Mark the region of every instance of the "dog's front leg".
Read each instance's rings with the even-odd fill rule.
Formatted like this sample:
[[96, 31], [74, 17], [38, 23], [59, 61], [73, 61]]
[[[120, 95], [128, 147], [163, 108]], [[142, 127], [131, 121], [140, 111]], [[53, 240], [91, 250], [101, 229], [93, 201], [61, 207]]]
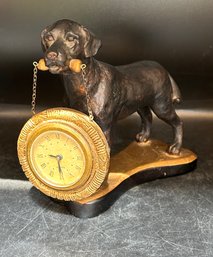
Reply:
[[106, 138], [108, 144], [111, 149], [112, 143], [111, 132], [111, 128], [109, 128], [103, 131]]
[[97, 122], [104, 134], [106, 139], [110, 149], [112, 145], [112, 138], [111, 134], [112, 128], [112, 121], [106, 118], [107, 119], [99, 119], [101, 118], [96, 116], [95, 119], [96, 123]]

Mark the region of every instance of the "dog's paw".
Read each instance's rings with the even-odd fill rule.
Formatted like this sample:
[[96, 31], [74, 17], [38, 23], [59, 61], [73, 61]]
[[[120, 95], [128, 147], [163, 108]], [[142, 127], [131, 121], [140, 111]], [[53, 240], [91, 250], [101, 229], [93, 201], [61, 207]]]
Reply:
[[168, 148], [168, 153], [172, 155], [179, 155], [180, 153], [180, 145], [177, 143], [172, 145]]
[[148, 133], [145, 133], [141, 132], [137, 134], [136, 137], [136, 141], [139, 142], [147, 142], [149, 140], [149, 136]]

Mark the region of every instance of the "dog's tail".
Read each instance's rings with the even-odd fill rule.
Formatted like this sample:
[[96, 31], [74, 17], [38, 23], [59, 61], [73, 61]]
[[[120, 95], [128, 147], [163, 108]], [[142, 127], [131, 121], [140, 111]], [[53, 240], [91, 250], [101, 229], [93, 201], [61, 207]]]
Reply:
[[172, 78], [170, 74], [168, 74], [172, 87], [172, 99], [174, 103], [180, 103], [181, 101], [182, 100], [180, 91], [176, 83], [173, 78]]

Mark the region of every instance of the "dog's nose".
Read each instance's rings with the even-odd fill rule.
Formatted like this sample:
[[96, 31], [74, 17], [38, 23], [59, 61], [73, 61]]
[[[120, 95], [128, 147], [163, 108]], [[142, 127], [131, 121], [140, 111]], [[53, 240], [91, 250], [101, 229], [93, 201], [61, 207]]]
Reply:
[[47, 53], [47, 58], [52, 60], [56, 59], [57, 55], [57, 53], [55, 52], [51, 52]]

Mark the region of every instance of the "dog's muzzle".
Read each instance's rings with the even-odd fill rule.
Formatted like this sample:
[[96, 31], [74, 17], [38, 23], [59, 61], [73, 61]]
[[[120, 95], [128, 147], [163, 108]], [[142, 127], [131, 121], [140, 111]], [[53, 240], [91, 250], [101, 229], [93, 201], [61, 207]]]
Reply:
[[48, 50], [45, 54], [45, 63], [47, 67], [48, 67], [50, 72], [54, 74], [60, 73], [66, 71], [68, 68], [68, 62], [66, 60], [66, 55], [63, 53], [57, 51], [51, 50], [53, 49], [48, 49]]

